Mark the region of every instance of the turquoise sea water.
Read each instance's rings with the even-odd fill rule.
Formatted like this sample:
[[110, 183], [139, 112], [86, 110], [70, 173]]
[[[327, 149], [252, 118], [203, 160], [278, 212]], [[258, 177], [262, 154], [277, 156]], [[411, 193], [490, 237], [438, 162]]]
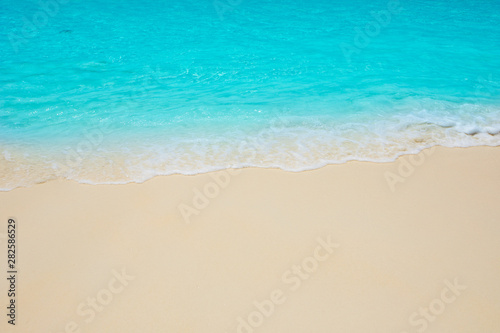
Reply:
[[296, 171], [352, 160], [385, 161], [435, 145], [453, 146], [500, 145], [500, 0], [418, 0], [404, 1], [356, 0], [350, 1], [328, 0], [227, 0], [151, 1], [69, 0], [28, 1], [0, 0], [0, 188], [6, 190], [58, 178], [66, 178], [88, 183], [112, 183], [141, 182], [156, 175], [177, 173], [192, 174], [229, 167], [275, 167]]

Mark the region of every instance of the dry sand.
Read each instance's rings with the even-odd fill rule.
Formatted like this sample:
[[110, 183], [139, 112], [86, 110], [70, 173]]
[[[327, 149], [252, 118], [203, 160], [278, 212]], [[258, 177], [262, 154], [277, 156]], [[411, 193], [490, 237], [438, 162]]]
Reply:
[[[64, 332], [197, 332], [201, 333], [244, 332], [303, 333], [500, 332], [500, 148], [477, 147], [465, 149], [436, 148], [412, 157], [406, 156], [393, 163], [352, 162], [299, 173], [265, 169], [246, 169], [233, 175], [227, 172], [190, 176], [157, 177], [143, 184], [115, 185], [84, 185], [62, 180], [0, 193], [1, 270], [6, 274], [6, 228], [8, 217], [14, 217], [17, 223], [18, 259], [16, 326], [7, 324], [8, 280], [0, 280], [1, 332], [59, 333]], [[387, 176], [395, 182], [392, 191]]]

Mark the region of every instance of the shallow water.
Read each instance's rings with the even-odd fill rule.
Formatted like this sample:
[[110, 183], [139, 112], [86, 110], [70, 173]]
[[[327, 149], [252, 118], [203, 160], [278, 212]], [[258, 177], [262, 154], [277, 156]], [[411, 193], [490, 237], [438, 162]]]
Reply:
[[191, 174], [231, 167], [275, 167], [296, 171], [352, 160], [389, 161], [402, 154], [413, 153], [434, 145], [457, 147], [500, 144], [500, 1], [308, 1], [200, 1], [175, 2], [151, 0], [146, 3], [128, 0], [113, 3], [109, 1], [19, 2], [0, 0], [0, 50], [0, 188], [6, 190], [58, 178], [66, 178], [88, 183], [112, 183], [141, 182], [156, 175], [178, 173]]

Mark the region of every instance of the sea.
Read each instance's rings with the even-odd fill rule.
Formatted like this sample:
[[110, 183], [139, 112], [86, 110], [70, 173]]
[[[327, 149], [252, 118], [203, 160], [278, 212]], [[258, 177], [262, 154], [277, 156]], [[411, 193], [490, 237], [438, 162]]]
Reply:
[[500, 0], [146, 0], [0, 0], [0, 190], [6, 191], [56, 179], [67, 179], [89, 184], [111, 184], [140, 183], [159, 175], [181, 174], [190, 175], [229, 168], [276, 168], [296, 172], [351, 161], [389, 162], [404, 154], [413, 154], [437, 145], [449, 147], [500, 146]]

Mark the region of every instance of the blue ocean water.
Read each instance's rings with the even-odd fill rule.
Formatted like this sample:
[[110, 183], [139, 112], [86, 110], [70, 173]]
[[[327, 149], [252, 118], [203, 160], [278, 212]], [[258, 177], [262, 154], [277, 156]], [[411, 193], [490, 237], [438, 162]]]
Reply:
[[352, 160], [385, 161], [435, 145], [454, 146], [500, 145], [500, 0], [494, 0], [311, 0], [200, 0], [170, 1], [52, 0], [28, 1], [0, 0], [0, 188], [6, 190], [58, 178], [66, 178], [88, 183], [114, 183], [141, 182], [154, 176], [174, 173], [193, 174], [230, 167], [275, 167], [296, 171]]

